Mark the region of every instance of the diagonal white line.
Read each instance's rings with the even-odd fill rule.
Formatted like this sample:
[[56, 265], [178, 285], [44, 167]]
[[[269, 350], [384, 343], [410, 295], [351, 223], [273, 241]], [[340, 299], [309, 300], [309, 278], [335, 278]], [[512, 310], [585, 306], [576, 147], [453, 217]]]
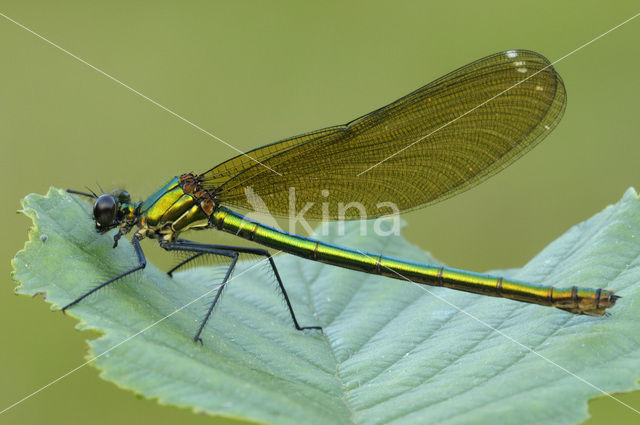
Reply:
[[91, 64], [67, 50], [50, 40], [6, 15], [0, 12], [0, 16], [11, 22], [54, 47], [75, 59], [113, 81], [165, 111], [207, 135], [219, 141], [239, 153], [264, 167], [277, 175], [282, 176], [281, 174], [270, 167], [247, 154], [227, 142], [184, 117], [147, 96], [99, 68]]
[[[134, 338], [152, 328], [163, 321], [210, 294], [218, 290], [219, 287], [216, 287], [175, 310], [171, 313], [156, 321], [104, 351], [98, 355], [93, 357], [82, 364], [64, 374], [19, 400], [0, 411], [0, 415], [15, 407], [51, 386], [101, 357]], [[229, 279], [228, 279], [227, 283], [249, 271], [261, 264], [264, 261], [268, 261], [268, 257], [260, 261]], [[282, 252], [283, 251], [277, 251], [272, 257]]]
[[409, 148], [460, 119], [474, 111], [514, 88], [543, 71], [582, 49], [634, 19], [640, 15], [640, 12], [631, 17], [605, 32], [561, 57], [543, 68], [497, 94], [450, 121], [424, 136], [418, 139], [389, 156], [356, 175], [359, 176], [367, 172], [404, 151]]
[[[640, 415], [640, 411], [631, 406], [583, 378], [572, 372], [531, 348], [525, 345], [479, 318], [429, 290], [424, 284], [420, 284], [411, 280], [400, 273], [386, 266], [382, 266], [384, 267], [404, 280], [414, 285], [460, 312], [507, 339], [523, 348], [570, 375], [587, 385], [598, 391], [604, 395], [611, 398], [617, 402]], [[365, 252], [358, 250], [358, 252], [372, 260], [376, 260]]]

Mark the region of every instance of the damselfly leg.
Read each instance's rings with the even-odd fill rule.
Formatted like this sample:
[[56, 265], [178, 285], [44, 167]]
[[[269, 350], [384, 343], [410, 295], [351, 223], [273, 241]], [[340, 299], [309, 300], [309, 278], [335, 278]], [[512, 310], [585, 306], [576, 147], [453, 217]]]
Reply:
[[176, 242], [160, 244], [165, 250], [172, 251], [193, 252], [193, 255], [180, 263], [168, 272], [170, 275], [175, 271], [203, 255], [212, 254], [231, 256], [232, 252], [235, 255], [222, 283], [206, 315], [194, 340], [198, 341], [200, 334], [204, 328], [223, 289], [227, 282], [232, 271], [236, 264], [238, 256], [242, 253], [266, 257], [277, 281], [279, 287], [287, 306], [294, 325], [297, 330], [303, 330], [314, 329], [321, 330], [321, 326], [300, 326], [290, 300], [272, 256], [267, 250], [258, 248], [206, 244], [179, 239]]

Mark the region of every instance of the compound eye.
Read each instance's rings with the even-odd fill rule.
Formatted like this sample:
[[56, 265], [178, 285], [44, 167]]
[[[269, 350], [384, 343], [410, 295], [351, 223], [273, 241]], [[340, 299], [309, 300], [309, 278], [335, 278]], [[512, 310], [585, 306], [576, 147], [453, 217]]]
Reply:
[[125, 190], [123, 189], [119, 189], [112, 191], [110, 194], [117, 199], [120, 203], [121, 204], [128, 204], [131, 202], [131, 198], [129, 193]]
[[111, 195], [103, 194], [96, 201], [94, 205], [94, 217], [97, 227], [107, 228], [113, 225], [115, 221], [117, 212], [118, 204], [115, 198]]

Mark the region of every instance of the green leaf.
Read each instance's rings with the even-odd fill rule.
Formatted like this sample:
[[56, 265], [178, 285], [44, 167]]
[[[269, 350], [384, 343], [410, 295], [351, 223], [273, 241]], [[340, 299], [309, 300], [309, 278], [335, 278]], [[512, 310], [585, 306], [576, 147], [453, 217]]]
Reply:
[[[265, 262], [248, 262], [237, 270], [203, 335], [204, 346], [191, 341], [213, 293], [181, 310], [176, 310], [215, 288], [221, 269], [200, 267], [170, 277], [153, 266], [94, 294], [69, 311], [80, 320], [77, 328], [98, 330], [103, 336], [90, 342], [93, 365], [101, 370], [101, 377], [161, 403], [186, 407], [212, 414], [277, 424], [463, 424], [498, 423], [502, 424], [575, 423], [587, 418], [587, 399], [606, 393], [639, 389], [640, 335], [636, 327], [640, 311], [640, 202], [631, 188], [621, 201], [568, 231], [520, 270], [508, 270], [509, 277], [564, 286], [573, 285], [607, 287], [622, 296], [609, 317], [598, 318], [572, 315], [561, 310], [413, 284], [328, 266], [287, 255], [278, 256], [276, 262], [302, 325], [323, 325], [324, 332], [295, 330]], [[55, 310], [92, 287], [136, 264], [133, 248], [124, 238], [117, 249], [112, 249], [112, 236], [95, 234], [88, 204], [53, 188], [46, 197], [31, 194], [23, 200], [24, 213], [34, 221], [29, 243], [14, 259], [15, 277], [21, 284], [16, 291], [25, 294], [44, 292]], [[399, 236], [361, 237], [357, 223], [342, 236], [331, 232], [330, 242], [420, 261], [435, 261]]]

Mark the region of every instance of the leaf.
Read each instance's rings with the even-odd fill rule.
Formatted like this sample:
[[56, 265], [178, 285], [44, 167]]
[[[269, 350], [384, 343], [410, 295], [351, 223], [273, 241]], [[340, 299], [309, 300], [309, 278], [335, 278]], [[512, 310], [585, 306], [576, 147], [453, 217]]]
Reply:
[[[483, 424], [577, 423], [587, 418], [587, 400], [602, 393], [639, 389], [640, 337], [636, 324], [640, 309], [640, 202], [631, 188], [621, 201], [568, 231], [520, 270], [508, 270], [509, 277], [564, 286], [574, 285], [608, 287], [623, 296], [608, 317], [598, 318], [573, 315], [560, 310], [402, 282], [333, 267], [286, 255], [278, 256], [276, 261], [302, 325], [322, 325], [325, 331], [295, 331], [266, 264], [253, 261], [239, 267], [203, 335], [203, 347], [191, 339], [213, 293], [179, 311], [182, 306], [214, 289], [221, 269], [200, 267], [169, 277], [153, 265], [94, 294], [69, 311], [80, 320], [78, 329], [95, 329], [103, 335], [89, 344], [102, 378], [165, 404], [188, 407], [211, 414], [277, 424]], [[90, 206], [54, 188], [46, 197], [31, 194], [23, 200], [24, 213], [34, 221], [29, 243], [14, 259], [15, 277], [21, 284], [16, 291], [25, 294], [44, 292], [55, 310], [92, 287], [136, 264], [133, 248], [124, 238], [115, 250], [110, 235], [97, 235], [90, 220]], [[328, 241], [408, 259], [435, 261], [399, 236], [360, 236], [357, 223], [340, 236], [334, 230]], [[503, 333], [497, 333], [474, 317]]]

